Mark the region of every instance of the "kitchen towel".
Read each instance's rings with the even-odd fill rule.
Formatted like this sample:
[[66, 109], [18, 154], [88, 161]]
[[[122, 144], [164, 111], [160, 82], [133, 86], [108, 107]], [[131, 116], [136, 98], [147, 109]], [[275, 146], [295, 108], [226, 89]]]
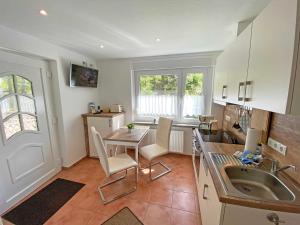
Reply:
[[247, 150], [251, 151], [251, 153], [255, 154], [256, 152], [257, 145], [261, 137], [261, 130], [254, 129], [252, 128], [248, 128], [247, 133], [246, 141], [245, 145], [245, 149], [243, 150]]

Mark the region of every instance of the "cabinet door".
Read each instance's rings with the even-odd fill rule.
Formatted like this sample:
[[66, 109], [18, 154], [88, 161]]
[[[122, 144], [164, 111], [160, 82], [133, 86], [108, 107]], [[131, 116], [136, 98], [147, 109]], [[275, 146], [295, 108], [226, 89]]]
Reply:
[[112, 125], [112, 131], [116, 130], [123, 126], [124, 126], [124, 116], [123, 114], [112, 118], [112, 122], [111, 127]]
[[250, 24], [237, 38], [235, 42], [226, 50], [228, 53], [228, 75], [227, 79], [228, 91], [227, 102], [242, 105], [244, 104], [245, 87], [246, 83], [245, 82], [247, 78], [248, 66], [249, 61], [250, 45], [252, 28], [252, 24]]
[[297, 0], [273, 0], [253, 22], [249, 67], [248, 76], [247, 80], [251, 82], [246, 88], [246, 97], [250, 98], [249, 102], [246, 102], [246, 105], [252, 107], [269, 111], [281, 113], [286, 113], [288, 104], [289, 91], [292, 69], [293, 58], [295, 39], [295, 33], [297, 13]]
[[207, 202], [205, 198], [206, 198], [206, 193], [205, 193], [207, 186], [207, 169], [204, 164], [205, 162], [204, 156], [202, 152], [200, 158], [200, 165], [199, 180], [199, 184], [198, 195], [200, 211], [202, 223], [202, 225], [207, 225]]
[[213, 95], [214, 101], [215, 103], [222, 102], [226, 102], [227, 94], [227, 80], [228, 66], [227, 59], [228, 61], [227, 53], [225, 52], [223, 52], [217, 59], [215, 70], [214, 85], [214, 90]]
[[112, 132], [112, 120], [111, 118], [97, 117], [89, 117], [87, 118], [88, 128], [89, 144], [90, 156], [93, 157], [98, 157], [92, 136], [91, 132], [90, 130], [93, 125], [95, 128], [101, 135], [103, 137], [107, 135], [111, 132]]
[[252, 225], [256, 224], [263, 225], [274, 225], [277, 223], [270, 222], [267, 217], [269, 215], [274, 212], [278, 216], [280, 221], [285, 222], [279, 224], [292, 225], [298, 225], [300, 220], [300, 215], [295, 213], [289, 213], [273, 211], [261, 209], [252, 208], [235, 205], [228, 205], [230, 204], [226, 205], [226, 206], [223, 218], [223, 225], [236, 225], [240, 224], [247, 225]]
[[207, 201], [207, 221], [206, 225], [217, 225], [221, 224], [222, 207], [222, 203], [219, 202], [219, 199], [216, 191], [214, 186], [212, 178], [209, 172], [207, 178], [209, 179], [207, 180], [208, 186], [206, 191]]

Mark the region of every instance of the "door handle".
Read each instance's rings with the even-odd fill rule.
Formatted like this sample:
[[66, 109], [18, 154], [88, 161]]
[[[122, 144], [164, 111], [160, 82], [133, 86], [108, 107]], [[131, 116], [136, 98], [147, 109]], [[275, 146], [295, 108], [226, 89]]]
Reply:
[[206, 184], [204, 184], [203, 194], [202, 198], [205, 200], [209, 199], [204, 195], [206, 194], [206, 190], [208, 187], [208, 185]]
[[244, 101], [248, 102], [251, 101], [251, 97], [247, 97], [247, 91], [249, 86], [253, 84], [253, 82], [251, 81], [246, 81], [245, 88], [245, 96]]
[[227, 89], [227, 85], [223, 85], [222, 88], [222, 99], [226, 99], [227, 97], [228, 96], [224, 95], [224, 90]]
[[112, 121], [113, 120], [109, 119], [109, 127], [112, 127]]
[[[245, 98], [240, 96], [242, 86], [243, 87], [245, 88], [245, 82], [241, 82], [239, 83], [238, 92], [238, 101], [243, 101], [244, 99]], [[245, 95], [245, 92], [244, 93]]]

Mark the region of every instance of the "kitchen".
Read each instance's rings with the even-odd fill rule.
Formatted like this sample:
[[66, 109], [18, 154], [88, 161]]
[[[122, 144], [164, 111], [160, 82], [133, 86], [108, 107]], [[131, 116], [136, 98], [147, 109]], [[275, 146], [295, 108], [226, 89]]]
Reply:
[[[37, 4], [33, 1], [28, 4], [16, 1], [3, 1], [0, 31], [0, 124], [1, 131], [0, 150], [0, 223], [2, 216], [4, 224], [41, 225], [79, 224], [90, 225], [108, 224], [116, 219], [120, 225], [129, 217], [129, 224], [204, 225], [277, 225], [281, 224], [298, 225], [300, 220], [300, 100], [299, 42], [300, 38], [300, 0], [239, 0], [221, 1], [189, 0], [185, 3], [178, 1], [141, 1], [129, 0], [130, 4], [120, 1], [83, 4], [79, 2], [45, 2], [44, 9], [36, 10]], [[14, 20], [12, 11], [24, 17], [24, 23]], [[117, 162], [112, 166], [103, 162], [102, 158]], [[22, 102], [25, 98], [31, 104], [25, 109]], [[120, 178], [114, 174], [125, 171]], [[49, 199], [48, 187], [53, 191]]]

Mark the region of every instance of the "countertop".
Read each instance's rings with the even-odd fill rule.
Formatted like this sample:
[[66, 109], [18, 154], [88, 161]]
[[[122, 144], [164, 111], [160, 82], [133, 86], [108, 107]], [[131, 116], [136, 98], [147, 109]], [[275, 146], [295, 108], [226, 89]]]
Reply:
[[249, 199], [236, 197], [227, 195], [222, 185], [222, 181], [221, 181], [210, 157], [209, 156], [209, 152], [228, 154], [232, 155], [236, 151], [243, 151], [244, 147], [243, 145], [230, 144], [218, 143], [208, 142], [204, 142], [200, 137], [200, 144], [202, 148], [205, 158], [207, 162], [208, 168], [213, 180], [215, 188], [219, 198], [219, 201], [223, 203], [239, 205], [249, 207], [265, 209], [279, 211], [295, 213], [300, 213], [300, 206], [290, 203], [275, 202], [260, 200]]
[[90, 113], [82, 114], [82, 117], [104, 117], [111, 118], [124, 114], [124, 112], [116, 113], [105, 113], [101, 112], [103, 113], [94, 113], [96, 114]]

